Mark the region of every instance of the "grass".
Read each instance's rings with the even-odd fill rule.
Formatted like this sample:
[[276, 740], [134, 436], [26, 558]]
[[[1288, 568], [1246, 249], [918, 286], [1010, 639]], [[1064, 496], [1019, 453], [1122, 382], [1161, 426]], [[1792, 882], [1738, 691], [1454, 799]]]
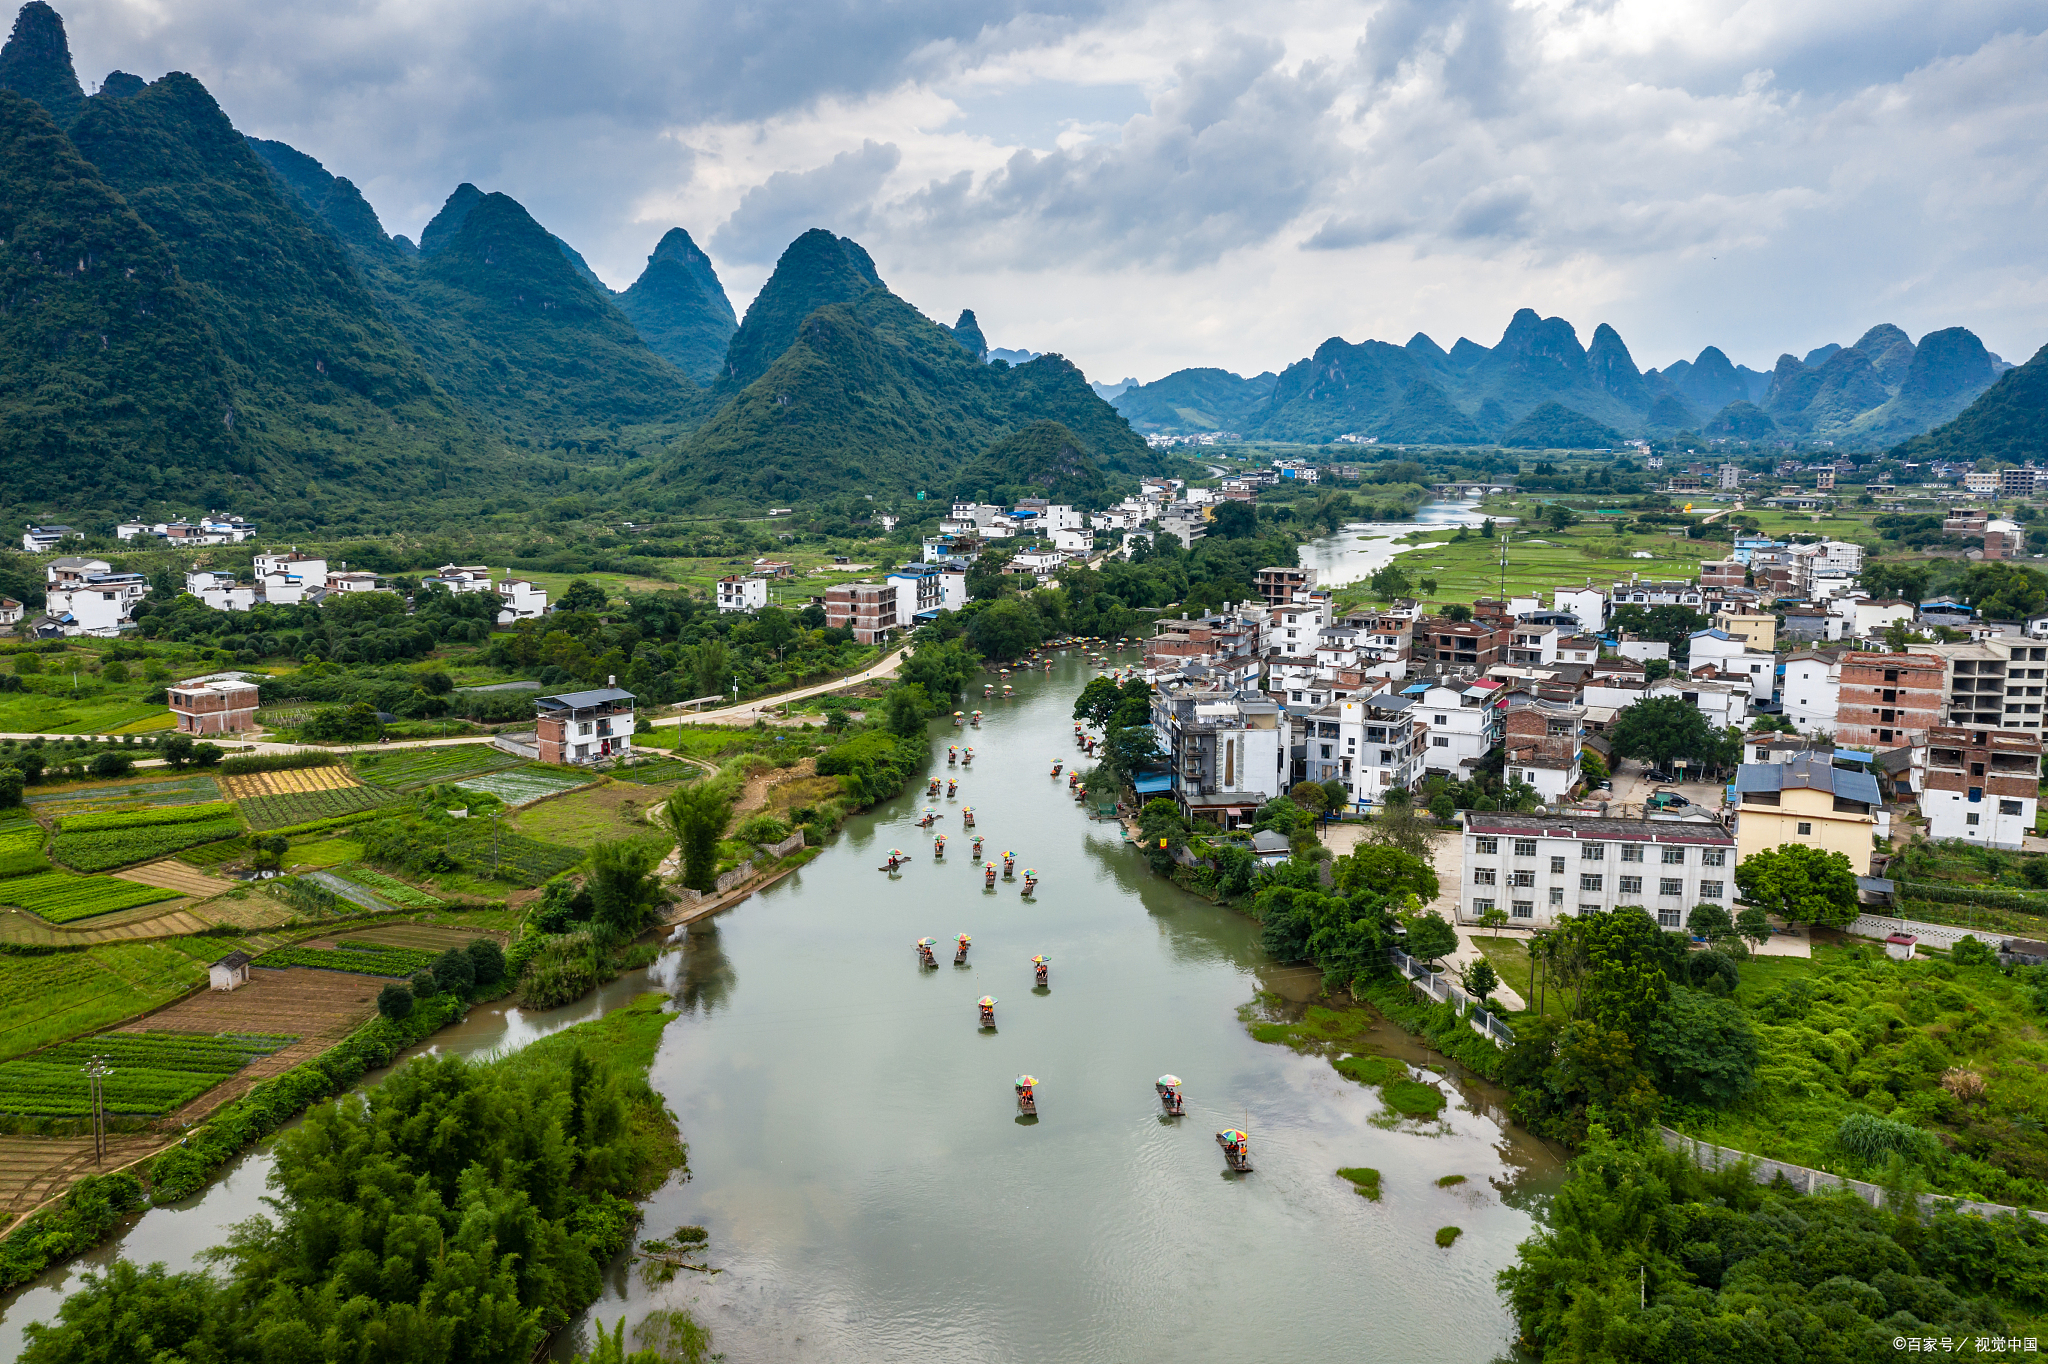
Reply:
[[484, 743], [383, 753], [372, 752], [357, 755], [354, 767], [364, 780], [389, 788], [404, 790], [521, 765], [525, 760]]
[[350, 839], [335, 837], [317, 839], [293, 846], [287, 854], [287, 860], [292, 863], [329, 869], [359, 859], [363, 854], [363, 845]]
[[662, 799], [664, 793], [638, 785], [608, 782], [520, 810], [508, 817], [509, 827], [528, 837], [582, 848], [599, 839], [651, 835], [655, 832], [643, 817], [646, 811]]
[[58, 862], [80, 871], [104, 871], [148, 861], [193, 847], [239, 836], [243, 830], [240, 821], [230, 818], [162, 826], [76, 833], [60, 833], [52, 840], [51, 853]]
[[203, 961], [166, 942], [108, 944], [79, 951], [37, 956], [0, 955], [0, 1057], [12, 1056], [127, 1019], [176, 998], [206, 977], [205, 961], [215, 960], [224, 948], [213, 948]]
[[1355, 1192], [1360, 1196], [1376, 1202], [1381, 1201], [1381, 1175], [1377, 1169], [1366, 1167], [1343, 1167], [1336, 1171], [1337, 1175], [1351, 1182], [1355, 1187]]
[[1438, 1229], [1435, 1235], [1435, 1244], [1441, 1248], [1450, 1248], [1462, 1234], [1462, 1229], [1455, 1226], [1448, 1226]]
[[197, 1097], [250, 1062], [299, 1040], [289, 1035], [234, 1036], [157, 1032], [115, 1032], [69, 1042], [0, 1064], [0, 1111], [31, 1116], [84, 1116], [91, 1111], [82, 1067], [97, 1055], [111, 1063], [103, 1088], [106, 1111], [131, 1115], [161, 1115]]
[[[1532, 992], [1530, 978], [1530, 959], [1526, 939], [1475, 934], [1470, 939], [1505, 983], [1524, 998], [1527, 1008], [1522, 1015], [1510, 1015], [1510, 1022], [1514, 1016], [1535, 1017], [1538, 998]], [[1543, 991], [1543, 1014], [1560, 1019], [1569, 1017], [1571, 994], [1553, 987]]]
[[1468, 1177], [1461, 1174], [1454, 1174], [1441, 1177], [1435, 1181], [1438, 1188], [1449, 1188], [1468, 1183]]
[[0, 694], [0, 731], [58, 734], [107, 734], [169, 714], [164, 705], [152, 705], [138, 699], [150, 689], [149, 685], [133, 687], [134, 696], [104, 693], [73, 698], [67, 695], [49, 695], [30, 692]]
[[1389, 1108], [1405, 1117], [1414, 1118], [1433, 1118], [1442, 1110], [1446, 1101], [1441, 1088], [1411, 1079], [1403, 1078], [1381, 1085], [1381, 1096]]

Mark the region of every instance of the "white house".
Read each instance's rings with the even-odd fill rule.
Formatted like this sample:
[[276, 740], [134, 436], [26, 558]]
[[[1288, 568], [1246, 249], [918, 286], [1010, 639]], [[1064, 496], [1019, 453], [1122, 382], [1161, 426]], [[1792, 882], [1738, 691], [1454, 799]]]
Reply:
[[231, 991], [248, 983], [250, 976], [250, 965], [253, 959], [249, 954], [237, 950], [211, 964], [209, 970], [210, 989], [218, 991]]
[[1729, 680], [1666, 678], [1648, 684], [1647, 699], [1675, 696], [1700, 709], [1715, 729], [1744, 726], [1752, 693], [1748, 684]]
[[204, 598], [208, 592], [221, 591], [232, 587], [235, 581], [235, 574], [231, 571], [203, 569], [191, 569], [184, 574], [184, 591], [191, 595]]
[[524, 619], [538, 619], [547, 612], [547, 593], [529, 580], [509, 578], [494, 584], [494, 590], [505, 602], [497, 616], [497, 624], [508, 625]]
[[112, 638], [129, 622], [135, 607], [150, 590], [147, 580], [139, 573], [92, 572], [80, 577], [72, 577], [49, 587], [46, 594], [46, 613], [61, 623], [64, 634]]
[[1426, 730], [1418, 767], [1424, 772], [1439, 772], [1461, 779], [1469, 777], [1471, 764], [1475, 765], [1499, 740], [1494, 711], [1487, 703], [1500, 691], [1495, 684], [1478, 685], [1459, 681], [1440, 681], [1429, 684], [1413, 699], [1417, 724]]
[[1070, 554], [1085, 555], [1092, 554], [1094, 546], [1094, 537], [1090, 530], [1083, 528], [1056, 527], [1051, 530], [1052, 543], [1057, 549]]
[[355, 571], [329, 571], [325, 585], [329, 593], [367, 592], [379, 590], [379, 577], [375, 573], [359, 570]]
[[325, 590], [329, 570], [326, 559], [302, 554], [294, 550], [284, 553], [257, 554], [253, 558], [254, 575], [264, 584], [266, 597], [271, 604], [289, 605], [303, 601], [309, 592]]
[[1735, 841], [1718, 823], [1655, 820], [1565, 819], [1473, 812], [1465, 816], [1463, 878], [1457, 919], [1468, 924], [1494, 909], [1504, 909], [1517, 927], [1546, 927], [1565, 917], [1635, 906], [1648, 910], [1663, 928], [1678, 929], [1692, 907], [1705, 901], [1732, 908]]
[[65, 539], [83, 539], [83, 533], [64, 525], [50, 525], [44, 526], [31, 524], [27, 526], [22, 540], [24, 552], [33, 553], [46, 553], [52, 551]]
[[0, 628], [13, 626], [19, 624], [25, 616], [25, 605], [17, 600], [8, 597], [0, 596]]
[[1691, 634], [1689, 667], [1696, 670], [1709, 663], [1714, 664], [1724, 676], [1747, 678], [1751, 694], [1757, 700], [1768, 701], [1776, 691], [1776, 660], [1773, 654], [1751, 649], [1746, 641], [1716, 628]]
[[1616, 646], [1616, 652], [1622, 657], [1645, 663], [1654, 660], [1670, 663], [1671, 647], [1668, 642], [1650, 640], [1623, 633]]
[[896, 624], [902, 628], [909, 628], [933, 618], [938, 612], [959, 610], [966, 602], [965, 572], [959, 568], [919, 563], [906, 566], [888, 574], [886, 581], [896, 587]]
[[768, 583], [765, 578], [754, 576], [728, 575], [717, 582], [717, 609], [722, 612], [739, 612], [754, 611], [766, 606], [769, 601]]
[[1863, 549], [1856, 543], [1830, 540], [1817, 547], [1820, 552], [1813, 558], [1811, 574], [1816, 578], [1849, 578], [1861, 573]]
[[1840, 662], [1807, 650], [1786, 655], [1781, 689], [1782, 714], [1804, 733], [1831, 735], [1835, 732], [1839, 704]]
[[1572, 614], [1579, 622], [1582, 631], [1597, 632], [1604, 627], [1606, 619], [1607, 597], [1605, 591], [1588, 585], [1577, 589], [1554, 589], [1552, 596], [1552, 610]]
[[422, 586], [434, 584], [454, 593], [478, 593], [491, 591], [490, 570], [484, 566], [462, 566], [447, 564], [440, 567], [435, 576], [422, 580]]

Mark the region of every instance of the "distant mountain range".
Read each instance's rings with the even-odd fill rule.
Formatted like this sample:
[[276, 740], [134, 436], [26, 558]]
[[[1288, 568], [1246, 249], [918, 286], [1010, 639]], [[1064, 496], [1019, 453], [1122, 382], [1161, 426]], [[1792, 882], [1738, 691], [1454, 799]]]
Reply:
[[1499, 443], [1518, 447], [1551, 440], [1553, 448], [1691, 431], [1756, 440], [1785, 437], [1882, 446], [1955, 418], [2009, 366], [1962, 327], [1930, 333], [1916, 346], [1894, 325], [1875, 326], [1852, 346], [1828, 345], [1800, 359], [1784, 354], [1770, 374], [1735, 365], [1716, 346], [1664, 368], [1640, 372], [1618, 332], [1602, 323], [1583, 347], [1572, 324], [1522, 308], [1492, 348], [1462, 337], [1447, 351], [1422, 332], [1403, 345], [1333, 338], [1282, 371], [1246, 378], [1218, 369], [1186, 369], [1149, 384], [1097, 385], [1139, 432], [1170, 436], [1227, 430], [1250, 438], [1329, 442], [1342, 434], [1399, 444]]

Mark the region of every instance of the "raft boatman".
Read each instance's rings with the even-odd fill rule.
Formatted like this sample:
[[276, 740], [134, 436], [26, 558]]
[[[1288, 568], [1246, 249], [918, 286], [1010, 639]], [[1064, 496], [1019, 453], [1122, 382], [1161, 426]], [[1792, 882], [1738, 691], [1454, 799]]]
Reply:
[[978, 863], [982, 860], [983, 838], [979, 835], [975, 835], [972, 840], [971, 855], [971, 861]]
[[963, 933], [957, 936], [955, 965], [962, 965], [966, 964], [971, 939], [970, 935]]
[[1033, 1077], [1027, 1074], [1018, 1076], [1014, 1082], [1019, 1111], [1027, 1115], [1036, 1115], [1035, 1088], [1039, 1082]]
[[[962, 808], [963, 828], [975, 828], [975, 816], [972, 806], [964, 806]], [[975, 844], [978, 851], [981, 841], [978, 835], [975, 840]]]
[[936, 940], [929, 937], [918, 939], [915, 945], [922, 966], [935, 968], [937, 964], [933, 950], [936, 944]]
[[947, 756], [948, 765], [951, 766], [957, 765], [958, 760], [959, 750], [957, 745], [949, 745]]
[[984, 996], [978, 1001], [979, 1015], [979, 1026], [983, 1029], [993, 1029], [995, 1025], [994, 1007], [997, 1001], [993, 996]]
[[1033, 896], [1039, 879], [1035, 869], [1026, 869], [1024, 876], [1024, 882], [1022, 896], [1027, 899]]
[[985, 867], [985, 890], [993, 890], [996, 882], [996, 869], [992, 863]]
[[1003, 854], [1003, 876], [1005, 880], [1013, 879], [1014, 874], [1015, 856], [1013, 851], [1006, 850]]
[[935, 859], [942, 859], [945, 851], [946, 835], [940, 834], [934, 838], [934, 853]]
[[1049, 986], [1049, 957], [1042, 954], [1035, 956], [1032, 960], [1035, 970], [1035, 977], [1036, 987], [1045, 988]]
[[1179, 1077], [1169, 1074], [1160, 1076], [1155, 1082], [1155, 1089], [1167, 1113], [1173, 1116], [1182, 1116], [1184, 1112], [1184, 1101], [1181, 1091], [1182, 1082]]
[[948, 779], [946, 785], [946, 795], [949, 800], [957, 797], [957, 779]]
[[1223, 1148], [1227, 1163], [1233, 1171], [1248, 1172], [1252, 1169], [1249, 1159], [1248, 1134], [1240, 1129], [1226, 1129], [1215, 1134], [1218, 1144]]

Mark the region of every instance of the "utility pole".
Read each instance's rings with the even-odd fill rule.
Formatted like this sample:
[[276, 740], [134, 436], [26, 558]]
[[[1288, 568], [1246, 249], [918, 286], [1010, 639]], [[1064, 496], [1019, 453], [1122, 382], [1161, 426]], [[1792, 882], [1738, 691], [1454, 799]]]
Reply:
[[83, 1071], [88, 1078], [95, 1147], [95, 1164], [103, 1163], [105, 1152], [105, 1120], [103, 1080], [113, 1073], [106, 1065], [106, 1057], [99, 1055], [90, 1057]]

